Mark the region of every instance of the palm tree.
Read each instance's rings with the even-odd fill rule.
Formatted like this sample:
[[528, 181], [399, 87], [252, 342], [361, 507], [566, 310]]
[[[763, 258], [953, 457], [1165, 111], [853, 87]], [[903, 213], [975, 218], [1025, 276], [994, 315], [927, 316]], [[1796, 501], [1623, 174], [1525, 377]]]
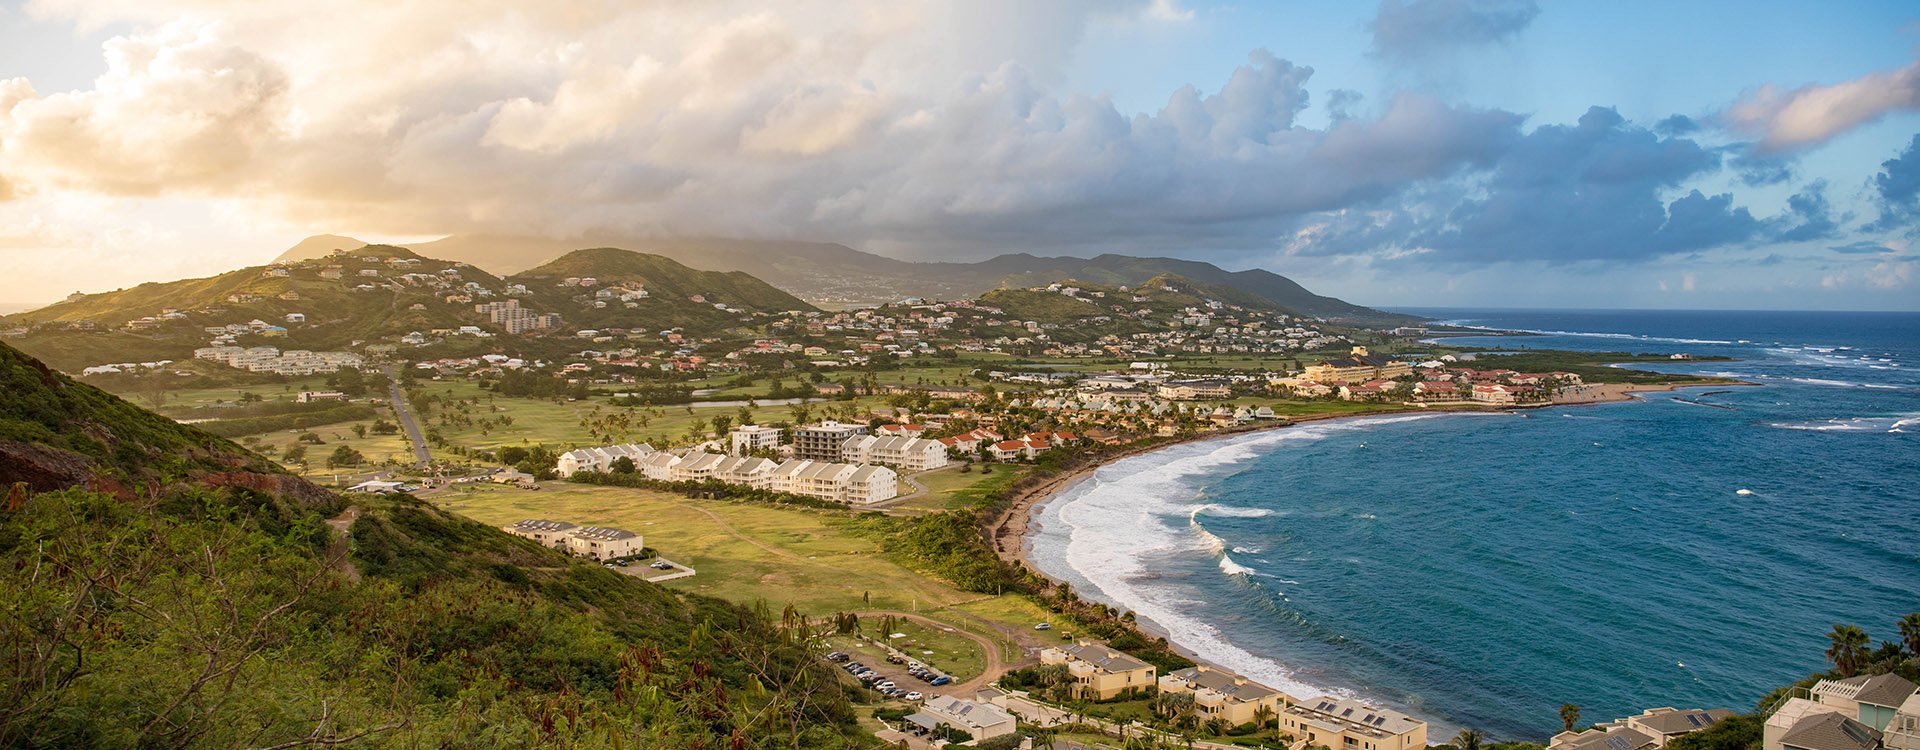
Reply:
[[1899, 622], [1899, 630], [1904, 644], [1910, 656], [1916, 659], [1920, 659], [1920, 612], [1907, 614]]
[[1831, 645], [1826, 652], [1826, 657], [1844, 677], [1851, 677], [1856, 673], [1867, 655], [1867, 648], [1870, 643], [1870, 638], [1864, 630], [1856, 626], [1836, 624], [1829, 636]]
[[1574, 704], [1568, 703], [1562, 705], [1559, 710], [1559, 715], [1563, 723], [1565, 731], [1572, 732], [1580, 717], [1580, 708]]
[[1256, 729], [1264, 729], [1271, 725], [1275, 732], [1277, 740], [1278, 731], [1277, 712], [1270, 705], [1262, 704], [1257, 706], [1253, 716]]
[[1463, 728], [1456, 737], [1453, 744], [1456, 750], [1479, 750], [1485, 735], [1481, 731], [1469, 728]]

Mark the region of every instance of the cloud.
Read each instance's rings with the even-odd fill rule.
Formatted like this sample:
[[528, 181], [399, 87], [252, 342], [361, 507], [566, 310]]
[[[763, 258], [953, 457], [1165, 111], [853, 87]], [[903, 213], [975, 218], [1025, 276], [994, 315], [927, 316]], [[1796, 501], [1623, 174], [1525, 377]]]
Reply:
[[1829, 247], [1829, 250], [1836, 253], [1854, 255], [1868, 255], [1891, 254], [1897, 251], [1883, 244], [1867, 241], [1861, 241], [1845, 245]]
[[1870, 179], [1870, 188], [1881, 212], [1879, 218], [1867, 227], [1867, 231], [1886, 231], [1910, 227], [1920, 222], [1920, 134], [1916, 134], [1906, 147], [1895, 157], [1882, 162], [1882, 170]]
[[1661, 197], [1692, 178], [1719, 169], [1718, 154], [1685, 138], [1663, 137], [1646, 128], [1629, 124], [1612, 109], [1593, 107], [1573, 125], [1547, 125], [1535, 129], [1493, 167], [1482, 196], [1462, 200], [1409, 242], [1432, 250], [1424, 260], [1479, 262], [1527, 260], [1567, 261], [1643, 259], [1743, 242], [1760, 230], [1760, 223], [1745, 209], [1734, 206], [1730, 194], [1707, 195], [1693, 189], [1669, 201]]
[[1821, 143], [1893, 112], [1920, 109], [1920, 60], [1897, 70], [1875, 72], [1853, 80], [1829, 85], [1809, 85], [1787, 91], [1770, 83], [1744, 95], [1718, 116], [1732, 129], [1757, 140], [1758, 149], [1764, 153], [1776, 153], [1803, 149]]
[[1789, 197], [1787, 214], [1791, 218], [1783, 219], [1783, 227], [1775, 237], [1776, 242], [1801, 242], [1836, 237], [1839, 233], [1839, 223], [1833, 218], [1831, 205], [1825, 194], [1826, 186], [1825, 181], [1816, 181], [1803, 190]]
[[1462, 48], [1504, 42], [1518, 35], [1539, 15], [1540, 7], [1536, 0], [1383, 0], [1369, 28], [1373, 36], [1372, 53], [1389, 62], [1401, 65], [1418, 63]]
[[[347, 2], [326, 20], [271, 4], [232, 5], [175, 0], [127, 5], [76, 1], [56, 8], [78, 17], [157, 23], [107, 43], [108, 70], [91, 89], [41, 96], [23, 81], [0, 87], [15, 106], [0, 115], [0, 172], [19, 183], [118, 195], [231, 198], [241, 210], [288, 224], [390, 234], [485, 231], [578, 234], [600, 231], [833, 239], [917, 255], [1106, 247], [1116, 244], [1145, 249], [1259, 246], [1306, 215], [1388, 197], [1419, 183], [1490, 164], [1517, 139], [1521, 117], [1405, 93], [1359, 113], [1357, 95], [1331, 95], [1340, 116], [1324, 127], [1301, 126], [1314, 70], [1260, 50], [1214, 86], [1180, 88], [1155, 113], [1123, 114], [1109, 99], [1055, 91], [1066, 57], [1056, 48], [1116, 10], [1104, 3], [903, 2], [846, 12], [836, 3], [705, 3], [675, 9], [575, 0], [536, 14], [444, 0], [411, 3]], [[1181, 16], [1178, 5], [1139, 2], [1127, 13]]]
[[1195, 16], [1194, 10], [1181, 8], [1177, 0], [1152, 0], [1143, 12], [1143, 16], [1151, 20], [1173, 22], [1184, 22], [1193, 20]]

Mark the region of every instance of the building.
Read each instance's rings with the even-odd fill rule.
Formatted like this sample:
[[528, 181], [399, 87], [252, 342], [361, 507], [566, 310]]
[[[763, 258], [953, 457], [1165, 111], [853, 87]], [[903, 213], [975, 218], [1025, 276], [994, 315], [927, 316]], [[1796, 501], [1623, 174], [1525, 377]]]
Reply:
[[883, 466], [862, 466], [843, 463], [793, 459], [778, 464], [769, 473], [768, 488], [777, 491], [856, 505], [866, 505], [891, 499], [897, 495], [897, 473]]
[[1171, 400], [1188, 400], [1225, 399], [1231, 397], [1231, 387], [1227, 381], [1217, 380], [1178, 380], [1161, 384], [1156, 389], [1156, 395], [1160, 398]]
[[1354, 346], [1349, 357], [1324, 361], [1307, 367], [1302, 372], [1301, 379], [1331, 385], [1356, 383], [1377, 379], [1392, 379], [1412, 375], [1411, 363], [1396, 360], [1383, 356], [1369, 354], [1365, 347]]
[[1848, 716], [1877, 730], [1885, 730], [1904, 703], [1916, 693], [1916, 685], [1897, 675], [1883, 674], [1879, 675], [1863, 675], [1840, 680], [1822, 680], [1812, 688], [1811, 695], [1816, 702], [1831, 707]]
[[1016, 730], [1016, 719], [1007, 710], [995, 705], [948, 696], [934, 696], [927, 699], [918, 712], [904, 718], [907, 723], [925, 732], [930, 732], [943, 725], [968, 733], [975, 741], [1013, 734]]
[[566, 539], [567, 551], [572, 554], [596, 560], [606, 560], [637, 555], [644, 547], [641, 535], [630, 531], [604, 527], [581, 527], [572, 531]]
[[524, 538], [530, 539], [550, 548], [567, 551], [567, 539], [578, 526], [570, 522], [534, 519], [529, 519], [501, 528], [507, 533]]
[[759, 451], [777, 449], [782, 443], [782, 430], [776, 427], [756, 425], [742, 425], [733, 428], [729, 433], [730, 437], [731, 452], [737, 456], [744, 456]]
[[795, 458], [819, 461], [840, 461], [843, 455], [842, 448], [848, 439], [869, 434], [869, 429], [866, 425], [845, 424], [831, 420], [796, 428], [794, 434]]
[[1478, 383], [1473, 386], [1471, 394], [1471, 401], [1499, 405], [1510, 405], [1516, 403], [1515, 391], [1511, 387], [1493, 383]]
[[1101, 644], [1078, 643], [1070, 646], [1044, 649], [1040, 656], [1043, 664], [1064, 664], [1075, 683], [1075, 692], [1084, 699], [1105, 700], [1156, 687], [1156, 669], [1151, 665]]
[[910, 472], [924, 471], [945, 466], [948, 462], [946, 446], [934, 440], [903, 436], [881, 436], [867, 435], [848, 439], [842, 448], [841, 460], [850, 463], [879, 464]]
[[1725, 709], [1681, 709], [1663, 707], [1648, 709], [1637, 715], [1599, 724], [1590, 730], [1563, 732], [1555, 735], [1549, 743], [1549, 750], [1656, 750], [1664, 747], [1673, 737], [1710, 727], [1734, 715], [1732, 711]]
[[1401, 713], [1364, 704], [1356, 700], [1323, 696], [1304, 703], [1285, 706], [1279, 716], [1282, 729], [1306, 744], [1346, 750], [1409, 750], [1427, 747], [1427, 726], [1424, 722]]
[[1280, 692], [1237, 675], [1202, 665], [1176, 671], [1160, 677], [1157, 684], [1161, 692], [1191, 693], [1194, 697], [1194, 704], [1203, 721], [1221, 718], [1236, 726], [1255, 721], [1262, 705], [1273, 712], [1277, 717], [1283, 698]]
[[572, 450], [560, 456], [556, 464], [556, 473], [563, 478], [581, 471], [604, 473], [612, 472], [613, 464], [620, 458], [628, 458], [638, 467], [642, 461], [655, 454], [655, 449], [647, 444], [625, 444]]
[[1821, 680], [1812, 688], [1782, 701], [1768, 716], [1763, 727], [1763, 750], [1879, 750], [1883, 747], [1904, 750], [1920, 750], [1920, 687], [1896, 675], [1864, 675], [1838, 680]]

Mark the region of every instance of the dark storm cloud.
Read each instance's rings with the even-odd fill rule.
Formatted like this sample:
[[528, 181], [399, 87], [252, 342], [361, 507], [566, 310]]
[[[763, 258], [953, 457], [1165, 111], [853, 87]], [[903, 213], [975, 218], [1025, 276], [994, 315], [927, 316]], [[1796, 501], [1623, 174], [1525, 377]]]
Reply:
[[1839, 223], [1834, 217], [1831, 205], [1825, 194], [1826, 185], [1825, 181], [1817, 181], [1789, 198], [1787, 216], [1782, 222], [1785, 226], [1774, 239], [1781, 242], [1801, 242], [1835, 237], [1839, 232]]

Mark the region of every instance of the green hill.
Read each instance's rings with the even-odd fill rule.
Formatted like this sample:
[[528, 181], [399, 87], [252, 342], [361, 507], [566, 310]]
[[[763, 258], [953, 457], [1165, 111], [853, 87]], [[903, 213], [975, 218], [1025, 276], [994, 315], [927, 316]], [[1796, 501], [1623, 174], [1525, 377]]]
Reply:
[[[0, 457], [0, 480], [22, 482], [0, 504], [0, 639], [10, 657], [0, 676], [0, 747], [65, 748], [171, 747], [188, 748], [295, 747], [847, 748], [873, 745], [853, 724], [848, 691], [805, 646], [806, 625], [709, 598], [681, 595], [401, 496], [346, 499], [313, 488], [223, 440], [144, 412], [0, 344]], [[58, 474], [25, 473], [13, 458], [34, 450], [70, 459]]]
[[[811, 305], [744, 272], [699, 271], [665, 257], [612, 248], [580, 249], [508, 278], [509, 282], [526, 285], [537, 308], [559, 311], [569, 320], [568, 329], [634, 328], [652, 330], [684, 328], [698, 333], [751, 325], [753, 315], [816, 309]], [[627, 299], [618, 296], [602, 298], [602, 290], [629, 292], [644, 289], [646, 296]], [[565, 279], [594, 279], [593, 286], [567, 285]]]
[[[607, 249], [579, 251], [506, 280], [471, 265], [423, 257], [403, 247], [369, 245], [286, 263], [246, 268], [207, 278], [145, 284], [129, 289], [73, 297], [60, 303], [6, 317], [0, 328], [26, 327], [30, 333], [13, 341], [20, 348], [69, 373], [101, 364], [187, 359], [214, 336], [206, 328], [261, 321], [285, 330], [239, 333], [237, 345], [344, 352], [371, 343], [394, 343], [404, 334], [475, 326], [497, 334], [505, 330], [474, 309], [478, 303], [516, 298], [536, 313], [560, 313], [562, 327], [522, 337], [450, 337], [428, 353], [440, 356], [500, 351], [541, 356], [564, 349], [557, 340], [543, 347], [540, 336], [565, 335], [586, 328], [682, 329], [705, 337], [752, 324], [754, 314], [812, 309], [809, 305], [747, 274], [698, 271], [661, 257]], [[594, 291], [622, 282], [645, 285], [650, 295], [631, 304], [596, 299]], [[593, 276], [604, 282], [595, 288], [563, 287], [556, 283], [569, 276]], [[525, 284], [527, 292], [510, 291], [512, 284]]]

